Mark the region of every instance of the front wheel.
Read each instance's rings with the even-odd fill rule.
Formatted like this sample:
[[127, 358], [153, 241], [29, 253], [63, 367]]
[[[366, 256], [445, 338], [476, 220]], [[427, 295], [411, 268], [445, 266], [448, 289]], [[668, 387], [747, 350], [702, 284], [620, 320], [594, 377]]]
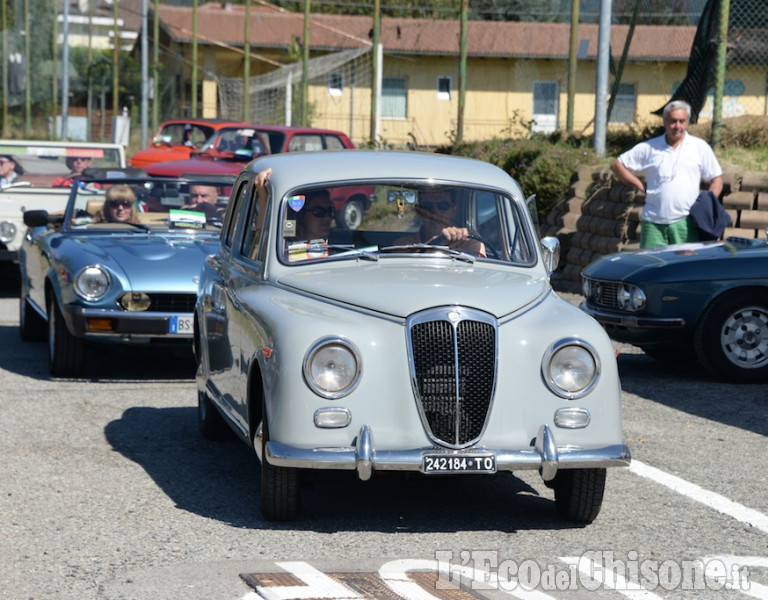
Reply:
[[299, 470], [295, 468], [280, 467], [269, 464], [267, 459], [266, 448], [269, 437], [266, 410], [262, 409], [263, 423], [262, 447], [261, 460], [261, 491], [260, 510], [265, 519], [269, 521], [287, 521], [295, 519], [298, 514], [300, 506], [300, 485]]
[[593, 522], [600, 512], [604, 493], [607, 473], [605, 468], [595, 468], [593, 469], [566, 469], [558, 471], [551, 485], [555, 493], [555, 504], [557, 512], [566, 519], [573, 522], [587, 524]]
[[48, 302], [48, 334], [49, 364], [51, 375], [65, 377], [76, 377], [81, 375], [84, 369], [85, 344], [83, 340], [72, 335], [69, 331], [61, 311], [55, 298], [51, 298]]
[[705, 311], [695, 333], [694, 342], [697, 356], [706, 369], [722, 380], [737, 382], [758, 382], [768, 380], [768, 302], [764, 292], [752, 291], [743, 291], [724, 296], [711, 304]]

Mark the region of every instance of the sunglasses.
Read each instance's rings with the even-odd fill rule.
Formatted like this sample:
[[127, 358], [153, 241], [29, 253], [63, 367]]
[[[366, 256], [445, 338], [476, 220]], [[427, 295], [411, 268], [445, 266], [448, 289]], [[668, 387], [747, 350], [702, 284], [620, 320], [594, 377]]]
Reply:
[[327, 207], [313, 207], [310, 212], [317, 218], [329, 217], [333, 218], [336, 212], [333, 206]]
[[129, 208], [131, 207], [133, 203], [129, 201], [117, 200], [113, 200], [115, 201], [110, 201], [108, 202], [108, 206], [113, 209], [120, 207]]
[[431, 212], [437, 209], [441, 211], [446, 211], [450, 209], [454, 204], [450, 201], [428, 202], [420, 201], [419, 206], [424, 209]]

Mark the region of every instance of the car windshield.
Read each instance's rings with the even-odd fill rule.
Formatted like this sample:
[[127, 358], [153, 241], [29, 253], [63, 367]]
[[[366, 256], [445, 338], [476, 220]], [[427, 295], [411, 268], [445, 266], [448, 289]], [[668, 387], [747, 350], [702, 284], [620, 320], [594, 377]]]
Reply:
[[119, 148], [113, 145], [96, 145], [43, 142], [25, 142], [5, 141], [0, 144], [0, 156], [13, 158], [16, 164], [16, 171], [19, 175], [19, 181], [29, 185], [45, 187], [55, 186], [59, 187], [59, 181], [69, 176], [75, 168], [76, 163], [82, 168], [86, 167], [107, 169], [125, 167], [123, 154]]
[[203, 229], [211, 231], [219, 231], [228, 201], [232, 183], [228, 181], [199, 181], [148, 179], [93, 179], [83, 180], [73, 189], [63, 224], [64, 230], [95, 231], [114, 230], [123, 232], [127, 230], [146, 231], [157, 229]]
[[208, 140], [201, 149], [201, 152], [212, 152], [218, 154], [222, 154], [241, 155], [246, 157], [251, 157], [266, 154], [268, 151], [265, 143], [261, 136], [255, 129], [249, 128], [233, 128], [231, 129], [222, 129]]
[[296, 190], [283, 200], [280, 214], [279, 233], [281, 260], [289, 264], [301, 264], [308, 260], [334, 260], [359, 257], [375, 260], [385, 256], [444, 256], [469, 261], [486, 259], [528, 265], [535, 263], [534, 241], [522, 205], [503, 193], [474, 187], [377, 184], [358, 184]]

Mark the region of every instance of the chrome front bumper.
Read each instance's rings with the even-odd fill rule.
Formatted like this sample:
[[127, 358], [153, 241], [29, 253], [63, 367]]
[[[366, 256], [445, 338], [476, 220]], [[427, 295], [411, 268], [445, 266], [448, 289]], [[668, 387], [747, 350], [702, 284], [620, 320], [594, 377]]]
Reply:
[[[559, 469], [594, 468], [629, 466], [631, 458], [628, 447], [623, 444], [594, 449], [558, 448], [551, 430], [546, 424], [541, 426], [533, 446], [522, 450], [493, 449], [481, 447], [455, 451], [438, 447], [429, 447], [390, 451], [376, 451], [370, 426], [365, 424], [361, 428], [354, 447], [325, 448], [307, 449], [294, 447], [272, 441], [266, 443], [267, 462], [273, 466], [314, 469], [357, 470], [360, 480], [369, 480], [374, 470], [389, 471], [422, 471], [423, 458], [425, 454], [444, 453], [448, 455], [470, 455], [474, 453], [496, 455], [496, 471], [539, 470], [544, 481], [552, 481]], [[262, 453], [262, 430], [260, 426], [254, 439], [254, 447], [260, 460], [264, 460]]]

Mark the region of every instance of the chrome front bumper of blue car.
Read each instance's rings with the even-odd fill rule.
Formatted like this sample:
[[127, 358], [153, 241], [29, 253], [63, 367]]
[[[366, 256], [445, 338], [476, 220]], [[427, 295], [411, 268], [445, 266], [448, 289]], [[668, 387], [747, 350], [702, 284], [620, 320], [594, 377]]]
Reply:
[[[623, 444], [587, 449], [557, 447], [552, 430], [546, 425], [542, 425], [532, 446], [523, 450], [495, 449], [480, 447], [462, 450], [454, 450], [438, 447], [429, 447], [401, 450], [375, 450], [371, 426], [364, 425], [360, 430], [354, 447], [325, 448], [305, 449], [270, 441], [266, 445], [266, 461], [273, 466], [314, 469], [356, 470], [361, 481], [370, 479], [374, 470], [389, 471], [416, 471], [425, 472], [425, 457], [443, 456], [447, 458], [472, 459], [476, 457], [493, 457], [494, 469], [479, 471], [464, 471], [490, 473], [500, 471], [539, 470], [544, 481], [552, 481], [559, 469], [598, 468], [628, 466], [631, 459], [628, 447]], [[262, 430], [260, 426], [253, 442], [260, 460], [264, 460], [262, 453]], [[441, 472], [454, 474], [461, 471], [447, 470]]]

